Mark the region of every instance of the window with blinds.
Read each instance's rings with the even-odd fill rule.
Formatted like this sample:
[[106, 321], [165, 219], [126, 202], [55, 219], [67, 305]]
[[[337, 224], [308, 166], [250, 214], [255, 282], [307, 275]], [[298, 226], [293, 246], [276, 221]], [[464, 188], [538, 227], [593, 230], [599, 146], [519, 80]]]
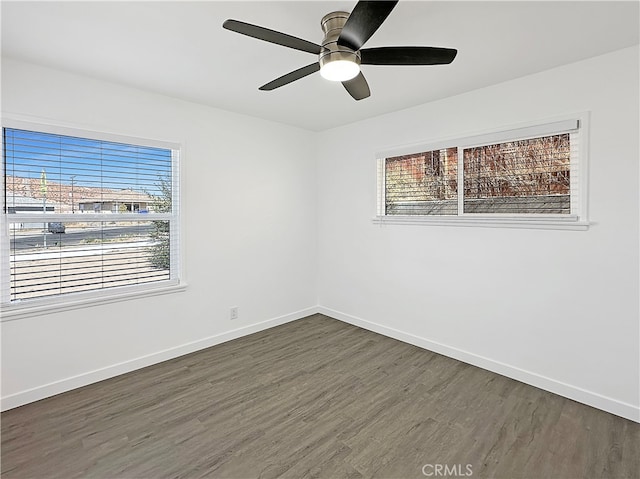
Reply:
[[457, 179], [458, 155], [456, 147], [388, 158], [385, 162], [385, 214], [390, 215], [456, 215], [458, 210], [457, 199]]
[[579, 120], [568, 120], [451, 141], [447, 146], [409, 154], [388, 156], [379, 161], [379, 216], [404, 216], [477, 217], [564, 218], [579, 218], [581, 213], [578, 198], [580, 192], [579, 137]]
[[178, 283], [178, 147], [155, 146], [142, 141], [138, 144], [14, 128], [3, 128], [4, 211], [3, 218], [8, 236], [3, 245], [3, 272], [2, 301], [4, 305], [44, 299], [78, 297], [70, 295], [112, 293]]
[[468, 213], [549, 214], [570, 214], [571, 143], [569, 133], [512, 141], [463, 149], [464, 181], [464, 211]]

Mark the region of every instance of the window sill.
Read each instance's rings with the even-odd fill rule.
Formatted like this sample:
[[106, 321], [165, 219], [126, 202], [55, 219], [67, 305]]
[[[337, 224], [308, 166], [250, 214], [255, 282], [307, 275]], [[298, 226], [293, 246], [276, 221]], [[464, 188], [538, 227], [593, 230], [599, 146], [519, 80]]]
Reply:
[[583, 231], [588, 230], [591, 223], [574, 217], [570, 218], [536, 217], [514, 217], [502, 218], [487, 216], [454, 216], [450, 217], [402, 216], [399, 215], [395, 216], [377, 216], [372, 219], [373, 223], [380, 225], [418, 225], [441, 226], [474, 227], [499, 228], [534, 229], [561, 230], [570, 230]]
[[73, 298], [60, 298], [36, 300], [3, 305], [0, 311], [1, 315], [0, 322], [7, 322], [37, 316], [45, 315], [107, 304], [111, 303], [186, 291], [187, 284], [174, 284], [154, 287], [129, 289], [125, 291], [114, 291], [107, 294], [103, 292], [97, 293], [78, 293], [79, 297]]

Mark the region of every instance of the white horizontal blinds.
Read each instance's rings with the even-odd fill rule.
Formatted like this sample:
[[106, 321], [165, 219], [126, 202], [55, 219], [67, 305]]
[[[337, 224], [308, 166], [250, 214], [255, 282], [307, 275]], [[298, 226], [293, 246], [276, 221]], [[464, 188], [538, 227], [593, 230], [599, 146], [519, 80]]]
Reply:
[[377, 170], [376, 174], [377, 176], [377, 202], [376, 215], [381, 216], [385, 215], [385, 179], [386, 158], [378, 158], [376, 162]]
[[154, 196], [159, 193], [158, 182], [166, 178], [171, 185], [172, 160], [171, 150], [16, 129], [4, 129], [5, 149], [6, 200], [8, 208], [23, 206], [22, 210], [31, 203], [24, 198], [47, 200], [43, 211], [61, 213], [100, 213], [106, 211], [113, 213], [133, 213], [148, 211]]
[[571, 180], [571, 144], [568, 133], [520, 140], [463, 149], [464, 171], [464, 213], [547, 214], [571, 214], [570, 190]]
[[165, 197], [169, 194], [171, 195], [170, 210], [166, 213], [171, 214], [171, 220], [168, 227], [164, 230], [165, 237], [162, 244], [166, 247], [166, 234], [168, 234], [170, 240], [169, 251], [170, 275], [172, 280], [179, 282], [180, 262], [180, 234], [179, 211], [179, 199], [180, 197], [179, 186], [181, 182], [180, 177], [179, 159], [180, 151], [177, 149], [172, 149], [172, 176], [171, 189], [165, 189], [161, 196]]
[[585, 200], [581, 198], [580, 186], [585, 181], [579, 162], [580, 123], [576, 118], [515, 129], [505, 130], [438, 143], [422, 152], [395, 156], [403, 151], [394, 151], [387, 154], [379, 183], [380, 198], [379, 215], [447, 216], [482, 215], [513, 217], [551, 216], [577, 219], [586, 213]]
[[571, 215], [586, 215], [586, 207], [582, 207], [583, 196], [586, 192], [579, 187], [585, 180], [580, 180], [585, 171], [583, 167], [581, 167], [579, 159], [581, 154], [580, 150], [581, 140], [581, 136], [584, 134], [582, 128], [569, 132], [571, 172], [570, 179], [570, 203]]
[[571, 143], [569, 133], [541, 137], [510, 141], [463, 149], [464, 175], [464, 213], [501, 214], [554, 214], [571, 215]]
[[389, 158], [385, 159], [385, 178], [384, 185], [385, 215], [457, 215], [458, 156], [457, 148], [446, 148]]
[[147, 284], [177, 279], [178, 228], [177, 223], [177, 150], [6, 128], [4, 133], [5, 193], [5, 212], [10, 234], [9, 277], [10, 286], [2, 301], [16, 301]]
[[43, 233], [37, 230], [21, 228], [19, 224], [11, 223], [10, 290], [10, 301], [48, 297], [71, 293], [100, 290], [110, 288], [137, 285], [168, 280], [171, 272], [165, 265], [164, 253], [168, 254], [168, 249], [151, 238], [152, 222], [119, 222], [115, 225], [111, 222], [95, 223], [75, 222], [67, 224], [68, 228], [64, 234], [60, 233], [47, 234], [47, 248], [42, 247]]
[[580, 123], [576, 118], [517, 129], [501, 131], [461, 140], [464, 183], [461, 193], [462, 213], [514, 216], [548, 215], [569, 217], [581, 214], [579, 200], [580, 191], [579, 150]]

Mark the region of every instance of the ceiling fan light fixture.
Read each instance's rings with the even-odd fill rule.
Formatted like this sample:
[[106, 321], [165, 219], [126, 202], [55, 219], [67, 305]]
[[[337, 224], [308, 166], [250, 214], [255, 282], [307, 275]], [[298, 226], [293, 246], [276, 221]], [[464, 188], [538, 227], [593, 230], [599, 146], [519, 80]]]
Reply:
[[339, 46], [337, 42], [344, 26], [350, 15], [348, 12], [340, 11], [336, 11], [325, 15], [321, 21], [321, 26], [325, 35], [319, 57], [320, 72], [322, 77], [329, 81], [342, 82], [355, 78], [360, 72], [360, 57], [359, 53], [345, 46]]
[[358, 64], [349, 60], [337, 60], [329, 62], [323, 64], [320, 70], [322, 77], [330, 81], [340, 82], [349, 80], [357, 76], [360, 72], [360, 68]]

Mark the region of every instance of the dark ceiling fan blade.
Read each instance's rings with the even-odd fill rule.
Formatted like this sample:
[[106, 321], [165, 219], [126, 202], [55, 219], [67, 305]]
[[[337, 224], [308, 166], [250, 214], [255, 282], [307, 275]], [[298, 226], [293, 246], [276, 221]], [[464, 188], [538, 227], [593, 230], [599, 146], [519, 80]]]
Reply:
[[458, 53], [456, 49], [433, 47], [379, 47], [360, 50], [361, 58], [361, 64], [378, 65], [428, 65], [447, 64], [451, 63]]
[[262, 27], [239, 21], [231, 19], [227, 19], [223, 24], [223, 28], [248, 36], [297, 50], [308, 52], [314, 54], [319, 54], [321, 50], [320, 45], [289, 35]]
[[357, 76], [350, 80], [344, 81], [342, 83], [350, 95], [356, 100], [361, 100], [370, 96], [370, 90], [367, 82], [361, 71]]
[[291, 72], [280, 77], [260, 87], [259, 90], [266, 91], [270, 91], [283, 86], [297, 80], [316, 72], [320, 70], [320, 66], [318, 62], [317, 62]]
[[398, 0], [393, 1], [359, 1], [354, 8], [346, 22], [337, 41], [338, 45], [345, 46], [355, 51], [360, 49], [364, 44], [375, 32], [385, 20], [398, 2]]

